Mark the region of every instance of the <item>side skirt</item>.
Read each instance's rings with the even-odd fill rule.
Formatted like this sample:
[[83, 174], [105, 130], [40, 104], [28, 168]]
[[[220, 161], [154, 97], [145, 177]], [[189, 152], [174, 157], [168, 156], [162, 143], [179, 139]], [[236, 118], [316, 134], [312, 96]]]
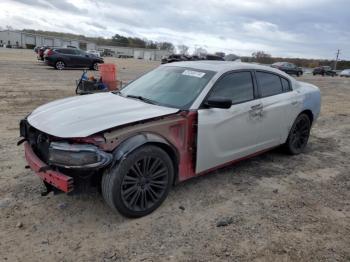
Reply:
[[200, 176], [220, 169], [237, 163], [254, 157], [262, 154], [278, 147], [279, 146], [275, 146], [270, 148], [262, 150], [244, 157], [234, 160], [228, 162], [220, 165], [203, 171], [197, 174], [197, 176]]

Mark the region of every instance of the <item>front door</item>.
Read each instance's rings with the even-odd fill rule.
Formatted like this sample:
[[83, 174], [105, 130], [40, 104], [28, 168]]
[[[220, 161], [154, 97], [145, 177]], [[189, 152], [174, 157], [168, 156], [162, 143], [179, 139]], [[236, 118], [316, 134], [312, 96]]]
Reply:
[[82, 67], [90, 67], [91, 65], [91, 60], [88, 54], [85, 52], [81, 50], [75, 49], [77, 50], [74, 50], [76, 54], [75, 58], [76, 64], [77, 66]]
[[232, 105], [230, 109], [207, 108], [202, 108], [198, 110], [198, 130], [196, 172], [197, 174], [244, 157], [254, 153], [258, 150], [256, 145], [258, 134], [261, 129], [261, 113], [262, 107], [261, 100], [256, 98], [257, 96], [252, 74], [250, 71], [242, 71], [238, 72], [233, 72], [226, 74], [218, 80], [207, 97], [219, 97], [232, 99]]

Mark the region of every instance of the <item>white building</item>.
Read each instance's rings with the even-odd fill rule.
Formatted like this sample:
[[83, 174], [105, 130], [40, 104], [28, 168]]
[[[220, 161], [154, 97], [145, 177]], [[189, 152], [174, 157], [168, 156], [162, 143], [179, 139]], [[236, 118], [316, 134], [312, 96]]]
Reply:
[[0, 46], [8, 45], [14, 48], [33, 48], [37, 46], [63, 47], [72, 46], [85, 50], [99, 50], [101, 51], [105, 49], [112, 51], [114, 56], [119, 57], [128, 57], [137, 59], [141, 59], [157, 61], [161, 60], [162, 57], [167, 56], [171, 54], [171, 52], [164, 50], [153, 49], [139, 48], [128, 47], [108, 46], [98, 46], [94, 43], [81, 40], [63, 38], [54, 36], [35, 34], [14, 30], [4, 30], [0, 32]]
[[11, 30], [4, 30], [0, 32], [0, 45], [8, 45], [12, 47], [23, 48], [32, 48], [36, 46], [46, 46], [59, 47], [74, 46], [78, 48], [87, 50], [92, 49], [96, 49], [96, 44], [91, 42], [84, 41], [75, 39], [70, 39], [53, 36], [34, 34], [21, 31]]
[[98, 46], [98, 50], [102, 50], [101, 51], [105, 49], [113, 51], [115, 57], [131, 57], [137, 59], [153, 60], [158, 61], [164, 56], [168, 56], [172, 53], [166, 50], [151, 49], [141, 48], [126, 47], [110, 46]]

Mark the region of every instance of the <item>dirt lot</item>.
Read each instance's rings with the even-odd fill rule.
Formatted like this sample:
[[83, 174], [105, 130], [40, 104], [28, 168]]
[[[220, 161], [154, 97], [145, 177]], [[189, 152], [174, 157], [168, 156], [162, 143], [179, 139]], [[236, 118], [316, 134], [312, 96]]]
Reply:
[[[31, 50], [12, 50], [0, 49], [0, 133], [1, 137], [0, 152], [0, 261], [6, 261], [220, 261], [350, 261], [350, 83], [350, 79], [306, 76], [300, 79], [318, 85], [321, 89], [323, 102], [321, 116], [313, 129], [309, 145], [304, 155], [290, 157], [277, 150], [243, 162], [227, 169], [186, 182], [175, 187], [161, 207], [149, 216], [139, 219], [127, 219], [109, 209], [99, 194], [69, 196], [63, 195], [40, 197], [42, 189], [40, 181], [31, 171], [24, 168], [23, 147], [17, 147], [19, 120], [38, 106], [55, 99], [74, 95], [75, 81], [81, 75], [81, 70], [67, 70], [60, 72], [47, 67], [37, 60]], [[130, 59], [126, 60], [106, 59], [118, 64], [118, 79], [129, 80], [155, 67], [157, 63]], [[223, 219], [233, 223], [223, 227], [217, 227], [217, 222]]]

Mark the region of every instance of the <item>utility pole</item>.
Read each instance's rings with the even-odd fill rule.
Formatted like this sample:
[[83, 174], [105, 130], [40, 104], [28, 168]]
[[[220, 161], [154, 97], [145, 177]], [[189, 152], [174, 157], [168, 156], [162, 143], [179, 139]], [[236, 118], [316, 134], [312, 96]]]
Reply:
[[337, 68], [337, 64], [340, 53], [340, 49], [338, 49], [336, 55], [336, 57], [334, 69], [335, 71]]

